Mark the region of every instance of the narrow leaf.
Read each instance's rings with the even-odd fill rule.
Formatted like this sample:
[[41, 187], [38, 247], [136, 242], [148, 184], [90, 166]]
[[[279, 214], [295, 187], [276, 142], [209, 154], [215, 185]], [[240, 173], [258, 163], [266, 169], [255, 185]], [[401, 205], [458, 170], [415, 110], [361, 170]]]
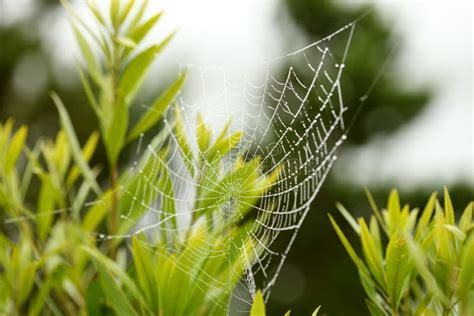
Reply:
[[101, 192], [100, 188], [92, 172], [84, 158], [81, 151], [80, 146], [73, 128], [71, 121], [67, 112], [62, 102], [56, 93], [52, 93], [51, 96], [58, 110], [62, 127], [66, 133], [71, 149], [73, 157], [77, 164], [85, 180], [89, 182], [91, 186], [95, 193], [99, 195]]
[[336, 206], [339, 211], [350, 225], [354, 231], [358, 234], [360, 234], [360, 228], [357, 222], [356, 221], [343, 205], [339, 203], [336, 203]]
[[[82, 149], [82, 155], [83, 159], [87, 162], [91, 159], [94, 152], [98, 143], [99, 138], [99, 134], [97, 132], [93, 132], [89, 137]], [[67, 178], [66, 182], [66, 186], [71, 186], [76, 180], [80, 173], [80, 168], [79, 170], [78, 166], [74, 165], [71, 170]]]
[[447, 187], [444, 187], [444, 191], [445, 213], [447, 224], [454, 225], [455, 223], [455, 219], [454, 210], [450, 196]]
[[5, 164], [5, 168], [7, 172], [12, 171], [15, 166], [20, 155], [24, 147], [24, 145], [28, 131], [27, 126], [22, 126], [14, 135], [10, 141], [6, 154]]
[[130, 34], [130, 38], [134, 40], [134, 41], [138, 43], [144, 38], [157, 22], [161, 17], [163, 13], [159, 12], [151, 17], [140, 25], [135, 28]]
[[140, 53], [134, 58], [130, 62], [126, 67], [120, 80], [118, 88], [123, 96], [126, 104], [130, 106], [132, 101], [143, 82], [147, 73], [148, 73], [150, 66], [155, 59], [155, 57], [169, 42], [172, 38], [174, 34], [172, 33], [163, 40], [160, 44], [151, 46]]
[[260, 290], [258, 290], [254, 298], [250, 313], [250, 316], [266, 316], [265, 307], [263, 296]]
[[184, 164], [185, 164], [191, 176], [194, 177], [195, 173], [194, 166], [194, 156], [190, 146], [188, 145], [187, 135], [185, 131], [185, 125], [181, 113], [180, 107], [176, 103], [175, 110], [175, 128], [176, 140], [180, 148]]
[[128, 135], [127, 142], [129, 142], [135, 139], [147, 131], [156, 124], [161, 117], [164, 112], [168, 107], [174, 100], [181, 89], [186, 78], [186, 73], [180, 74], [178, 78], [167, 88], [167, 90], [156, 99], [148, 110], [135, 125]]
[[77, 43], [79, 47], [83, 57], [87, 65], [87, 68], [91, 76], [97, 84], [100, 84], [102, 79], [102, 72], [100, 64], [93, 52], [92, 48], [90, 46], [76, 24], [77, 23], [71, 22], [72, 27], [76, 38]]

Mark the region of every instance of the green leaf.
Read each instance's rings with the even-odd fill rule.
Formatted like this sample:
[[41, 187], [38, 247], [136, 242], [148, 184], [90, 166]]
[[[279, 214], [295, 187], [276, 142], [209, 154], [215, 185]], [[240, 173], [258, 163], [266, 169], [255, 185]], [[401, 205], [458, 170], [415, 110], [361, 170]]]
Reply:
[[186, 73], [180, 74], [178, 78], [168, 87], [166, 91], [159, 96], [148, 110], [140, 119], [135, 125], [128, 135], [127, 142], [129, 142], [135, 139], [142, 134], [146, 132], [158, 122], [164, 112], [168, 107], [174, 100], [181, 89], [186, 78]]
[[[72, 204], [72, 217], [75, 219], [79, 219], [79, 217], [81, 210], [84, 206], [87, 198], [89, 194], [91, 188], [89, 183], [87, 181], [83, 181], [81, 184]], [[99, 173], [99, 168], [98, 168], [91, 169], [96, 177]]]
[[124, 47], [128, 49], [132, 49], [136, 47], [137, 45], [138, 44], [131, 39], [127, 37], [119, 36], [117, 36], [116, 40], [115, 38], [116, 43], [117, 43]]
[[336, 206], [339, 211], [350, 225], [354, 231], [358, 234], [360, 234], [360, 228], [357, 222], [356, 221], [343, 205], [339, 203], [336, 203]]
[[212, 161], [215, 159], [220, 159], [225, 156], [225, 155], [239, 144], [243, 134], [241, 131], [238, 131], [229, 136], [230, 119], [225, 125], [221, 132], [214, 143], [208, 151], [207, 156], [208, 161]]
[[412, 263], [410, 261], [405, 239], [401, 233], [397, 232], [391, 238], [387, 247], [386, 256], [385, 276], [387, 287], [387, 291], [391, 301], [390, 302], [394, 310], [397, 310], [403, 295], [404, 295], [408, 288], [412, 270]]
[[21, 195], [23, 199], [26, 195], [30, 186], [32, 176], [34, 171], [35, 165], [35, 163], [38, 159], [38, 157], [40, 153], [40, 149], [41, 149], [39, 145], [41, 143], [37, 143], [33, 150], [30, 153], [28, 149], [26, 149], [27, 155], [27, 163], [21, 182]]
[[85, 299], [87, 307], [87, 315], [99, 315], [104, 314], [103, 307], [104, 301], [103, 303], [104, 294], [101, 288], [99, 279], [94, 279], [88, 284], [85, 296]]
[[383, 262], [382, 255], [374, 239], [370, 233], [364, 219], [360, 218], [359, 221], [360, 233], [360, 237], [362, 245], [363, 252], [367, 263], [370, 270], [378, 282], [380, 284], [384, 284], [383, 269]]
[[472, 228], [474, 224], [473, 221], [473, 212], [474, 202], [470, 202], [465, 209], [461, 217], [459, 224], [459, 228], [460, 228], [462, 232], [466, 234], [468, 230]]
[[99, 10], [94, 2], [90, 0], [86, 0], [87, 5], [89, 9], [93, 14], [96, 17], [97, 21], [103, 25], [107, 24], [106, 23], [104, 19]]
[[120, 15], [120, 21], [123, 23], [127, 18], [130, 12], [134, 6], [136, 1], [137, 0], [129, 0], [128, 2], [122, 11]]
[[376, 304], [372, 301], [367, 299], [365, 301], [369, 310], [371, 316], [384, 316], [388, 315], [387, 313]]
[[387, 206], [388, 216], [388, 227], [390, 234], [394, 234], [396, 230], [399, 223], [399, 219], [401, 211], [400, 202], [399, 198], [398, 193], [396, 190], [392, 190], [390, 193], [388, 202]]
[[447, 220], [443, 213], [441, 206], [440, 207], [438, 203], [436, 210], [435, 219], [434, 235], [436, 243], [437, 249], [437, 254], [438, 258], [446, 263], [450, 263], [450, 261], [455, 258], [452, 257], [453, 251], [449, 236], [448, 231], [445, 225], [447, 224], [446, 221]]
[[199, 114], [198, 112], [197, 119], [196, 125], [197, 123], [196, 131], [196, 135], [199, 151], [200, 149], [201, 153], [205, 153], [209, 147], [211, 142], [212, 135], [212, 131], [206, 124], [200, 112]]
[[55, 192], [53, 186], [49, 177], [41, 177], [41, 181], [42, 183], [39, 192], [37, 210], [38, 208], [38, 215], [37, 219], [38, 233], [40, 240], [45, 240], [50, 230], [51, 225], [54, 214], [53, 212], [56, 199]]
[[321, 305], [317, 307], [315, 311], [310, 315], [312, 316], [317, 316], [321, 307]]
[[383, 254], [383, 251], [382, 240], [377, 219], [373, 216], [372, 216], [370, 220], [369, 229], [370, 227], [370, 233], [372, 237], [374, 240], [377, 250], [382, 258]]
[[108, 213], [112, 204], [113, 196], [112, 191], [108, 190], [102, 194], [99, 200], [88, 209], [86, 213], [82, 222], [82, 229], [88, 232], [93, 232], [102, 221]]
[[59, 314], [59, 310], [54, 306], [54, 302], [50, 299], [49, 294], [51, 290], [58, 281], [58, 276], [57, 276], [59, 269], [56, 269], [53, 273], [49, 274], [47, 280], [39, 286], [39, 290], [36, 294], [31, 300], [29, 307], [29, 315], [41, 315], [44, 310], [44, 305], [48, 303], [48, 307], [52, 309], [54, 314]]
[[53, 150], [51, 160], [54, 165], [54, 169], [59, 173], [59, 178], [63, 179], [68, 168], [70, 163], [71, 154], [69, 146], [66, 135], [63, 129], [58, 132], [56, 139]]
[[114, 279], [118, 281], [126, 287], [130, 296], [144, 306], [147, 306], [140, 292], [135, 283], [122, 268], [119, 264], [103, 254], [97, 248], [84, 245], [79, 248], [89, 255], [93, 260], [96, 267], [100, 267], [110, 276]]
[[447, 224], [452, 225], [456, 224], [455, 223], [455, 218], [454, 211], [450, 196], [447, 187], [444, 187], [445, 213], [446, 220]]
[[114, 27], [114, 28], [118, 28], [118, 27], [121, 23], [120, 19], [120, 15], [121, 5], [120, 6], [121, 1], [119, 0], [111, 0], [110, 9], [110, 18]]
[[183, 161], [187, 168], [191, 176], [194, 177], [195, 173], [195, 168], [194, 164], [195, 162], [193, 153], [188, 143], [187, 136], [185, 129], [185, 125], [182, 117], [180, 108], [176, 103], [175, 110], [175, 130], [176, 140], [179, 146], [182, 155]]
[[9, 118], [5, 124], [2, 126], [0, 123], [0, 149], [5, 148], [6, 146], [6, 144], [10, 136], [10, 134], [14, 124], [14, 120], [11, 118]]
[[[161, 176], [161, 165], [157, 163], [155, 159], [149, 159], [144, 167], [140, 169], [140, 171], [130, 176], [131, 180], [125, 182], [122, 187], [122, 194], [119, 205], [122, 217], [128, 218], [126, 220], [121, 222], [118, 230], [118, 234], [127, 234], [137, 221], [139, 221], [145, 212], [149, 210], [148, 206], [152, 204], [158, 198], [159, 190], [150, 190], [150, 185], [152, 185], [158, 181], [158, 177]], [[139, 201], [135, 201], [135, 195], [140, 197]]]
[[344, 247], [358, 269], [360, 273], [362, 273], [366, 275], [370, 275], [367, 268], [363, 262], [357, 255], [347, 238], [342, 231], [333, 218], [329, 213], [328, 215], [332, 225], [336, 232]]
[[453, 225], [445, 224], [444, 227], [456, 237], [459, 241], [463, 241], [466, 237], [466, 233], [465, 235], [457, 226]]
[[260, 290], [258, 290], [254, 298], [250, 313], [250, 316], [265, 316], [266, 314], [265, 309], [265, 305], [264, 301], [263, 296]]
[[[85, 21], [79, 16], [70, 3], [69, 0], [60, 0], [61, 3], [68, 13], [70, 17], [75, 19], [71, 21], [71, 24], [76, 23], [78, 23], [83, 29], [87, 31], [87, 32], [97, 44], [103, 48], [103, 44], [90, 26], [90, 23], [85, 23]], [[93, 12], [94, 14], [94, 9]]]
[[118, 87], [119, 90], [124, 99], [125, 103], [130, 106], [132, 101], [143, 82], [147, 73], [148, 73], [150, 66], [155, 59], [155, 57], [169, 42], [172, 38], [174, 34], [172, 33], [163, 40], [160, 44], [151, 46], [140, 53], [134, 58], [130, 62], [126, 67], [120, 80]]
[[115, 310], [118, 315], [139, 315], [134, 309], [131, 303], [123, 291], [110, 274], [106, 267], [96, 260], [93, 260], [99, 275], [101, 287], [105, 294], [107, 299], [108, 305]]
[[418, 209], [413, 209], [409, 214], [408, 219], [404, 228], [407, 232], [412, 233], [415, 227], [418, 216]]
[[385, 225], [385, 222], [379, 208], [378, 207], [373, 196], [369, 190], [367, 189], [369, 188], [364, 188], [364, 190], [365, 192], [370, 205], [377, 219], [385, 232], [387, 232], [387, 229]]
[[78, 45], [88, 69], [89, 73], [96, 83], [100, 85], [102, 80], [102, 70], [99, 62], [95, 56], [92, 49], [79, 29], [75, 22], [71, 21], [71, 25], [73, 29], [76, 39]]
[[442, 289], [439, 287], [433, 274], [429, 269], [428, 260], [422, 248], [413, 240], [411, 236], [405, 233], [404, 238], [406, 242], [408, 252], [413, 263], [415, 267], [421, 276], [427, 284], [428, 288], [434, 293], [443, 304], [449, 304], [449, 301], [446, 297]]
[[144, 295], [152, 310], [158, 310], [159, 303], [156, 299], [158, 296], [156, 291], [158, 287], [154, 282], [154, 268], [152, 254], [144, 248], [141, 243], [138, 239], [135, 235], [132, 239], [132, 252], [134, 263], [135, 268], [137, 273], [139, 285]]
[[125, 142], [125, 137], [128, 126], [128, 115], [129, 117], [128, 109], [124, 103], [119, 99], [118, 102], [114, 108], [112, 114], [112, 119], [109, 126], [105, 128], [104, 141], [105, 145], [109, 162], [111, 166], [116, 166], [118, 159]]
[[[169, 176], [168, 166], [164, 164], [166, 157], [167, 153], [163, 151], [159, 153], [160, 157], [161, 155], [159, 163], [162, 165], [160, 169], [161, 173], [160, 178], [157, 184], [158, 189], [161, 193], [161, 207], [163, 211], [162, 216], [162, 220], [164, 224], [170, 224], [173, 231], [177, 228], [176, 212], [174, 191], [173, 186], [170, 175]], [[162, 232], [166, 235], [167, 228], [163, 224], [162, 228]]]
[[81, 172], [85, 180], [88, 181], [95, 193], [99, 195], [101, 194], [100, 188], [92, 172], [84, 158], [81, 151], [80, 146], [73, 128], [71, 121], [67, 112], [62, 102], [56, 93], [52, 93], [51, 96], [58, 110], [62, 127], [66, 133], [71, 149], [73, 157]]
[[23, 149], [28, 131], [27, 126], [22, 126], [14, 135], [10, 141], [6, 154], [4, 167], [7, 172], [11, 172], [15, 166], [20, 155]]
[[[82, 149], [82, 154], [84, 161], [88, 162], [92, 157], [93, 153], [94, 153], [98, 143], [99, 138], [99, 134], [97, 132], [93, 132], [89, 137]], [[66, 186], [69, 187], [73, 184], [74, 184], [80, 174], [80, 170], [78, 166], [74, 165], [71, 169], [67, 178], [66, 182]]]
[[82, 85], [87, 98], [99, 121], [101, 120], [102, 115], [102, 111], [93, 93], [93, 91], [90, 83], [83, 70], [81, 65], [78, 64], [77, 67]]
[[424, 235], [428, 228], [428, 225], [431, 220], [432, 214], [433, 214], [437, 199], [436, 200], [437, 194], [438, 193], [434, 192], [433, 192], [430, 197], [428, 201], [418, 222], [417, 228], [416, 229], [415, 240], [420, 240], [420, 238]]
[[474, 283], [474, 235], [472, 235], [464, 244], [462, 251], [462, 256], [460, 264], [460, 270], [458, 279], [457, 284], [457, 292], [464, 304], [468, 305], [469, 295], [473, 296], [472, 295], [472, 290]]
[[[148, 5], [148, 0], [143, 0], [138, 10], [136, 10], [136, 14], [135, 15], [128, 25], [128, 29], [129, 31], [124, 33], [128, 34], [135, 29], [142, 19], [146, 9]], [[134, 1], [136, 0], [132, 0]]]
[[[162, 12], [159, 12], [151, 17], [147, 20], [141, 24], [132, 29], [131, 30], [127, 36], [129, 38], [133, 41], [138, 45], [154, 26], [162, 16]], [[125, 51], [125, 56], [127, 56], [133, 51], [129, 49]]]
[[424, 295], [421, 299], [421, 303], [418, 305], [413, 313], [413, 315], [418, 316], [433, 316], [437, 315], [428, 308], [428, 307], [431, 303], [433, 300], [433, 295], [434, 294], [430, 293], [428, 295], [424, 294]]

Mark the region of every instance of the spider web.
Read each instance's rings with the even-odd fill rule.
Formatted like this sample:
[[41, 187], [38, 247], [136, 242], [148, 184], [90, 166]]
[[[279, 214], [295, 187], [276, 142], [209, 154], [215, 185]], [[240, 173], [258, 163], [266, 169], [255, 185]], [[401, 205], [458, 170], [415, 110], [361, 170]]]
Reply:
[[[193, 154], [197, 159], [192, 161], [183, 150], [174, 123], [173, 106], [166, 112], [162, 128], [167, 140], [158, 144], [145, 144], [144, 137], [140, 138], [136, 153], [137, 158], [129, 168], [128, 177], [138, 176], [138, 184], [133, 191], [124, 189], [120, 194], [129, 196], [133, 202], [128, 212], [122, 213], [121, 221], [135, 221], [133, 212], [135, 203], [149, 210], [130, 233], [110, 236], [99, 235], [99, 239], [125, 238], [144, 233], [151, 239], [162, 242], [146, 244], [151, 247], [157, 244], [169, 252], [177, 251], [176, 246], [162, 240], [163, 233], [186, 245], [194, 215], [206, 209], [213, 209], [212, 215], [199, 218], [197, 222], [220, 233], [205, 241], [206, 247], [197, 247], [185, 253], [176, 268], [188, 274], [195, 286], [206, 292], [207, 299], [226, 310], [230, 303], [231, 309], [228, 313], [247, 312], [258, 288], [267, 300], [293, 243], [315, 198], [337, 158], [338, 150], [346, 138], [347, 126], [344, 117], [348, 108], [343, 100], [341, 81], [351, 40], [358, 21], [354, 21], [326, 37], [299, 50], [257, 65], [230, 67], [217, 67], [190, 65], [180, 65], [188, 71], [188, 86], [195, 88], [191, 94], [183, 90], [177, 99]], [[231, 117], [230, 127], [226, 132], [230, 140], [235, 131], [243, 131], [239, 144], [218, 162], [220, 168], [200, 158], [207, 154], [198, 150], [196, 143], [196, 115], [198, 111], [212, 114], [212, 109], [223, 109], [225, 113], [216, 120], [222, 123]], [[236, 176], [222, 185], [222, 179], [240, 161], [250, 162], [257, 157], [259, 161], [255, 166], [262, 180], [278, 170], [278, 177], [262, 194], [253, 196], [251, 189], [241, 185], [246, 180]], [[219, 278], [195, 268], [195, 263], [205, 257], [228, 262], [230, 272], [226, 278]], [[233, 236], [230, 229], [221, 229], [230, 222], [245, 232], [242, 238]], [[215, 192], [220, 198], [197, 197], [201, 191]], [[248, 215], [240, 215], [238, 204], [252, 208]], [[250, 195], [255, 204], [239, 200], [242, 194]], [[191, 165], [194, 170], [206, 170], [192, 175], [185, 165]], [[214, 295], [212, 289], [226, 292], [227, 296]], [[240, 267], [232, 266], [235, 258], [240, 258]], [[147, 157], [145, 167], [137, 157]], [[170, 200], [174, 201], [175, 212], [170, 210]], [[214, 135], [219, 134], [219, 128], [215, 128]], [[340, 45], [333, 45], [335, 37]], [[345, 45], [340, 47], [341, 39]], [[168, 155], [161, 154], [164, 149]]]

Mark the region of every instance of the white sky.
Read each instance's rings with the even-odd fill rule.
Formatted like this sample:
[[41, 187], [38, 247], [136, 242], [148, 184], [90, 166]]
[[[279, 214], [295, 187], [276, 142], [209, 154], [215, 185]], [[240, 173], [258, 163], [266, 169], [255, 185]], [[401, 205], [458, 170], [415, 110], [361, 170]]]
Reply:
[[[339, 172], [348, 172], [357, 183], [364, 184], [414, 185], [427, 184], [435, 187], [461, 180], [474, 184], [473, 102], [473, 4], [469, 1], [395, 1], [377, 0], [376, 4], [385, 17], [394, 22], [394, 28], [404, 36], [405, 44], [398, 63], [407, 86], [429, 84], [435, 87], [436, 95], [425, 113], [389, 139], [379, 139], [370, 146], [361, 150], [347, 150], [346, 160], [339, 161]], [[153, 39], [169, 30], [178, 29], [178, 34], [159, 66], [175, 65], [179, 62], [203, 65], [237, 65], [255, 63], [292, 51], [307, 44], [286, 19], [275, 21], [278, 2], [261, 0], [228, 1], [218, 0], [175, 0], [159, 1], [151, 0], [152, 5], [167, 10]], [[74, 42], [70, 32], [64, 32], [66, 25], [64, 19], [58, 20], [52, 15], [41, 28], [51, 34], [44, 47], [53, 52], [57, 64], [69, 65], [73, 55]], [[34, 1], [20, 1], [2, 0], [0, 23], [7, 23], [21, 15], [17, 12], [24, 12]], [[59, 72], [64, 82], [72, 79]], [[340, 1], [352, 5], [356, 1]], [[290, 48], [287, 40], [292, 37]]]

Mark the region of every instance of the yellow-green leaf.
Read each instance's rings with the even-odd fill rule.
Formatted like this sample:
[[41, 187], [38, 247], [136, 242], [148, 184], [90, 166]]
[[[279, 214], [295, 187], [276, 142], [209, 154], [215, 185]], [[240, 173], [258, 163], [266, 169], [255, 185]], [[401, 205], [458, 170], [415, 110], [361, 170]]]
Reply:
[[401, 228], [391, 238], [387, 247], [386, 255], [385, 278], [386, 276], [387, 291], [390, 298], [392, 307], [396, 309], [400, 302], [402, 297], [408, 289], [412, 270], [412, 264], [409, 257], [405, 239], [402, 234], [399, 233]]
[[366, 261], [370, 270], [380, 285], [384, 283], [383, 272], [383, 261], [381, 253], [378, 248], [376, 243], [369, 231], [364, 219], [360, 218], [359, 221], [360, 233], [360, 237], [362, 245], [362, 249], [366, 259]]
[[188, 143], [187, 134], [185, 130], [185, 125], [181, 114], [181, 110], [178, 104], [176, 104], [175, 109], [175, 130], [176, 140], [179, 146], [182, 155], [183, 161], [187, 168], [191, 176], [194, 177], [195, 173], [195, 167], [194, 162], [195, 164], [194, 156], [190, 146]]
[[143, 82], [155, 57], [171, 40], [174, 34], [172, 33], [163, 40], [160, 44], [149, 47], [134, 57], [126, 67], [120, 80], [118, 88], [126, 103], [129, 107], [132, 101]]
[[265, 309], [265, 305], [264, 301], [263, 296], [260, 290], [259, 289], [255, 295], [253, 303], [251, 308], [250, 315], [251, 316], [265, 316], [266, 314]]
[[5, 170], [8, 172], [12, 170], [15, 166], [20, 155], [23, 149], [27, 134], [28, 130], [26, 126], [22, 126], [14, 135], [10, 141], [6, 154], [5, 161]]
[[100, 194], [101, 192], [100, 188], [89, 166], [85, 160], [82, 154], [79, 143], [76, 136], [75, 132], [68, 114], [62, 102], [56, 93], [52, 93], [51, 96], [59, 112], [61, 124], [66, 134], [72, 151], [72, 155], [80, 170], [85, 180], [89, 182], [92, 188], [96, 194]]
[[[157, 22], [160, 18], [162, 16], [162, 12], [159, 12], [151, 17], [147, 20], [130, 31], [128, 37], [132, 40], [138, 45], [149, 32]], [[130, 50], [126, 50], [125, 55], [126, 56], [132, 51]]]
[[212, 136], [212, 132], [210, 128], [205, 123], [201, 113], [198, 113], [197, 118], [196, 136], [199, 150], [202, 152], [200, 153], [205, 153], [208, 148], [209, 148], [211, 141]]
[[167, 88], [167, 90], [156, 99], [151, 106], [135, 125], [128, 135], [127, 142], [129, 142], [135, 139], [147, 131], [156, 124], [161, 117], [164, 112], [168, 107], [174, 100], [181, 89], [186, 78], [186, 73], [180, 74], [178, 78]]
[[455, 219], [454, 210], [449, 193], [447, 187], [444, 187], [444, 193], [445, 211], [445, 215], [447, 224], [452, 225], [456, 224], [455, 223]]
[[72, 22], [71, 23], [76, 39], [77, 43], [84, 59], [87, 65], [87, 68], [91, 76], [97, 84], [101, 85], [102, 75], [102, 70], [100, 64], [95, 55], [90, 45], [80, 31], [76, 23]]
[[[87, 162], [91, 159], [93, 154], [95, 151], [97, 144], [98, 144], [99, 136], [98, 132], [93, 132], [89, 137], [82, 149], [82, 155], [85, 161]], [[77, 178], [80, 174], [80, 169], [75, 164], [71, 169], [67, 178], [66, 182], [66, 186], [71, 186], [75, 182]]]

